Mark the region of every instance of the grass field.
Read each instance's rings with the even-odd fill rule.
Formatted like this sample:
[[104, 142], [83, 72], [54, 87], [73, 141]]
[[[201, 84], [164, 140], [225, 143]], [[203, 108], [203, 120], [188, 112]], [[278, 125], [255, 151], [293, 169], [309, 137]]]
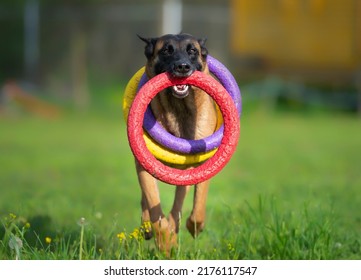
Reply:
[[[193, 240], [183, 226], [179, 236], [180, 245], [171, 258], [180, 259], [361, 259], [361, 120], [350, 115], [276, 113], [255, 110], [243, 114], [242, 118], [240, 143], [234, 157], [224, 170], [213, 179], [208, 201], [208, 213], [206, 229], [198, 239]], [[120, 111], [114, 114], [70, 114], [57, 120], [45, 120], [25, 115], [0, 118], [0, 259], [163, 259], [163, 255], [156, 250], [152, 241], [144, 241], [137, 231], [140, 221], [140, 193], [134, 169], [133, 160], [126, 138], [125, 125]], [[163, 206], [166, 212], [171, 206], [174, 188], [160, 183]], [[190, 195], [184, 206], [184, 218], [189, 214], [192, 200]]]

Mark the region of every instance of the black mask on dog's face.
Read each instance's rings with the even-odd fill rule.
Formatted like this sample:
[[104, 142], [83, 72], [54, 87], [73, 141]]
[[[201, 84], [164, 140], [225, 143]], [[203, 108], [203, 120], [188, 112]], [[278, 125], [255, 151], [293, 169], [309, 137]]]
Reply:
[[[157, 75], [161, 73], [166, 72], [175, 77], [181, 78], [190, 76], [195, 70], [202, 71], [205, 69], [207, 56], [208, 52], [205, 46], [205, 39], [197, 39], [190, 35], [186, 34], [179, 34], [177, 35], [167, 35], [157, 38], [146, 39], [139, 36], [140, 39], [146, 42], [145, 51], [145, 56], [147, 57], [148, 71], [152, 71], [151, 76]], [[187, 96], [189, 87], [188, 85], [179, 85], [172, 87], [173, 95], [179, 98], [183, 98]]]

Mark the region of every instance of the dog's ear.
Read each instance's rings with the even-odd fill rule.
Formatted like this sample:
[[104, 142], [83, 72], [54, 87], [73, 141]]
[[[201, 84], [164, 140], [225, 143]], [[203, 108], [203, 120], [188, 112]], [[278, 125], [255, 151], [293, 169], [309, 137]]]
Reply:
[[201, 54], [203, 58], [206, 58], [208, 54], [208, 50], [205, 45], [207, 40], [207, 38], [200, 38], [202, 39], [198, 39], [198, 42], [201, 48]]
[[159, 38], [145, 38], [137, 34], [138, 38], [142, 40], [142, 41], [146, 43], [145, 49], [144, 53], [148, 60], [149, 59], [153, 56], [155, 45], [158, 39]]

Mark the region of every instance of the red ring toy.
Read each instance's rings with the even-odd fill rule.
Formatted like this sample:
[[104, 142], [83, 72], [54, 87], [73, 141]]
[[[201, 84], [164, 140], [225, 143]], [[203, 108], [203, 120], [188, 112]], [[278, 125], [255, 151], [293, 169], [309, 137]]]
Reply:
[[[140, 90], [133, 101], [129, 112], [127, 129], [128, 139], [132, 152], [144, 169], [156, 178], [168, 184], [183, 186], [196, 184], [208, 180], [221, 170], [227, 164], [235, 150], [237, 145], [240, 133], [240, 129], [238, 112], [232, 98], [220, 83], [210, 76], [196, 70], [190, 77], [180, 79], [171, 77], [166, 73], [159, 74], [147, 82]], [[144, 115], [148, 105], [155, 96], [165, 88], [182, 84], [189, 84], [200, 88], [210, 95], [218, 105], [223, 116], [224, 124], [224, 129], [222, 141], [215, 155], [202, 164], [194, 168], [186, 169], [178, 169], [167, 166], [155, 158], [147, 148], [143, 136], [143, 123]]]

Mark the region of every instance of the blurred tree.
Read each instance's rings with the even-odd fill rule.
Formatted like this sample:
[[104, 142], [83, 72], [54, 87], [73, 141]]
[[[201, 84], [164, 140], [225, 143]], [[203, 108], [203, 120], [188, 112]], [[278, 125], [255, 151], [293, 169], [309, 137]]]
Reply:
[[13, 1], [9, 0], [2, 0], [0, 6], [0, 38], [1, 42], [0, 47], [0, 83], [2, 83], [5, 79], [21, 77], [23, 74], [23, 43], [24, 38], [23, 25], [23, 7], [24, 1], [16, 0]]
[[75, 104], [78, 110], [83, 110], [89, 105], [88, 77], [87, 64], [87, 52], [86, 48], [87, 42], [86, 33], [80, 21], [76, 21], [73, 25], [70, 45], [71, 51], [71, 70], [73, 89], [73, 95]]
[[40, 19], [39, 4], [39, 0], [26, 0], [24, 8], [24, 60], [25, 76], [27, 81], [35, 82], [37, 78], [38, 74], [39, 56], [39, 23]]

